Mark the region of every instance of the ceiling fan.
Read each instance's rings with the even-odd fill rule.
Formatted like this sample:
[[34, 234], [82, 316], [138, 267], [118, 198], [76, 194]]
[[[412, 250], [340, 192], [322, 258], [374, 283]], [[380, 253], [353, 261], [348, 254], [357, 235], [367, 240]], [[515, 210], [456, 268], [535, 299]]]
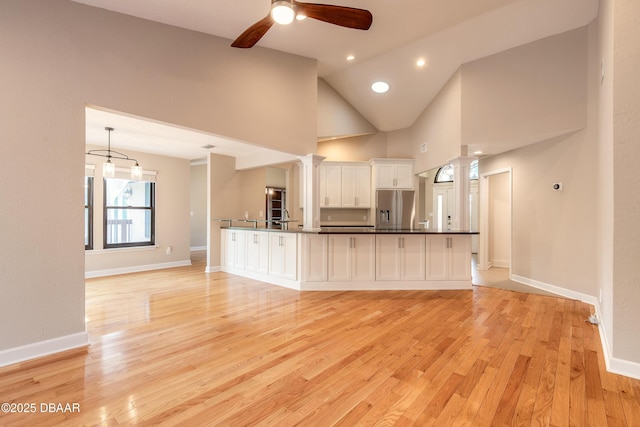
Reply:
[[271, 27], [275, 23], [287, 24], [293, 21], [295, 16], [307, 17], [333, 24], [353, 29], [368, 30], [372, 23], [373, 18], [371, 13], [367, 10], [341, 6], [310, 3], [302, 3], [295, 0], [272, 0], [270, 13], [264, 18], [254, 24], [246, 30], [232, 43], [231, 47], [242, 48], [251, 48], [262, 38]]

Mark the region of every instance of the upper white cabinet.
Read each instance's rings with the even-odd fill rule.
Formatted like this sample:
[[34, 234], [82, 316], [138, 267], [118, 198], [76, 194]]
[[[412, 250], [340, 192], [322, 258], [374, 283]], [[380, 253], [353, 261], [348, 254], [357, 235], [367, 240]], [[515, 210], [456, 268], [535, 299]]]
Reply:
[[371, 204], [371, 169], [369, 165], [365, 164], [357, 164], [333, 163], [327, 162], [320, 165], [320, 181], [319, 185], [320, 193], [320, 208], [370, 208]]
[[393, 159], [374, 159], [372, 162], [376, 189], [413, 189], [414, 185], [413, 166], [413, 160]]
[[342, 203], [342, 166], [338, 165], [323, 165], [320, 166], [320, 207], [341, 207]]
[[370, 166], [366, 165], [350, 165], [352, 166], [342, 165], [342, 207], [367, 208], [371, 207], [371, 179]]

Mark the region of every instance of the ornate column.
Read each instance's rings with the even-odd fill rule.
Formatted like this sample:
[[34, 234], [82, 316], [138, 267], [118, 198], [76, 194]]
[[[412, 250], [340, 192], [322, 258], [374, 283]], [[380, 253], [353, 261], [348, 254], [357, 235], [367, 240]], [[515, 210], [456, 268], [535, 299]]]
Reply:
[[299, 157], [302, 163], [302, 185], [303, 226], [303, 231], [318, 231], [321, 229], [320, 224], [319, 169], [320, 164], [326, 158], [313, 154]]

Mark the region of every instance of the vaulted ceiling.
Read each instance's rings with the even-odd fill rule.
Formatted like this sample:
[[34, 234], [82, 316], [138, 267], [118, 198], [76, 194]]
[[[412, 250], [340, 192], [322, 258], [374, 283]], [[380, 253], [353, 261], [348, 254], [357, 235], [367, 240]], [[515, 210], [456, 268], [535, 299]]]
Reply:
[[[325, 80], [373, 125], [380, 131], [390, 131], [409, 127], [424, 110], [449, 78], [462, 64], [540, 39], [586, 25], [597, 16], [597, 0], [325, 0], [321, 3], [368, 9], [373, 15], [373, 24], [368, 31], [349, 29], [311, 19], [296, 21], [287, 26], [274, 25], [256, 45], [317, 59], [319, 76]], [[89, 5], [226, 38], [231, 42], [247, 28], [267, 15], [270, 8], [270, 0], [73, 0]], [[382, 79], [390, 84], [390, 90], [383, 95], [371, 91], [371, 83]], [[426, 62], [422, 67], [415, 64], [419, 58]], [[354, 59], [346, 60], [352, 54]]]

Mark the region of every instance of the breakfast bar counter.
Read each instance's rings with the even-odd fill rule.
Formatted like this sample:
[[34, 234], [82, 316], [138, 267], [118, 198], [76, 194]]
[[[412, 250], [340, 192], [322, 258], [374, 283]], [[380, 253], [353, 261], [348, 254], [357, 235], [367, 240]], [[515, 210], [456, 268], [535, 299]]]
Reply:
[[227, 272], [302, 291], [370, 290], [471, 289], [471, 236], [478, 232], [448, 230], [444, 231], [424, 229], [378, 229], [367, 227], [326, 227], [316, 231], [287, 230], [241, 227], [226, 227], [221, 230], [221, 270]]

